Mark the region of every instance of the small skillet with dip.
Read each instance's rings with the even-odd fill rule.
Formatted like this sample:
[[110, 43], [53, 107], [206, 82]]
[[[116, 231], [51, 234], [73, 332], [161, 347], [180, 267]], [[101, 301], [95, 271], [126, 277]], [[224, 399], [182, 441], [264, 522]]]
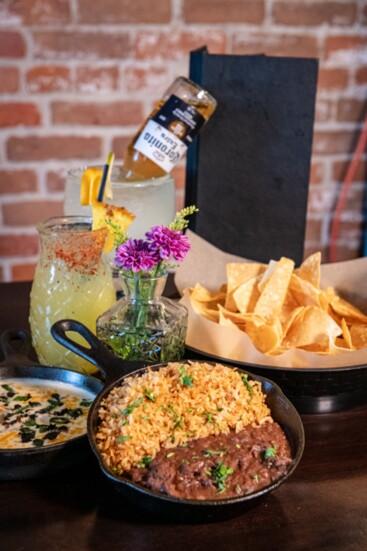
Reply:
[[86, 419], [90, 405], [105, 384], [98, 378], [59, 367], [45, 366], [35, 363], [28, 357], [31, 347], [30, 335], [24, 330], [6, 330], [1, 336], [1, 348], [5, 358], [0, 364], [0, 480], [18, 480], [48, 475], [56, 472], [84, 459], [90, 452], [87, 436]]

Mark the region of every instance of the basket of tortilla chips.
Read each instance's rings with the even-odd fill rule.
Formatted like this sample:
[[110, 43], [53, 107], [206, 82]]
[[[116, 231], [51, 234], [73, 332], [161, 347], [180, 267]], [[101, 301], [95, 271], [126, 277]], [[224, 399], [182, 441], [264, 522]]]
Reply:
[[267, 264], [248, 261], [220, 251], [191, 232], [190, 239], [192, 249], [184, 265], [176, 274], [175, 283], [183, 295], [182, 301], [189, 310], [188, 348], [197, 354], [212, 357], [238, 365], [245, 365], [254, 372], [274, 380], [302, 412], [329, 412], [351, 407], [367, 400], [367, 287], [364, 282], [367, 271], [367, 258], [330, 265], [321, 265], [321, 253], [310, 255], [298, 268], [290, 258], [273, 259]]

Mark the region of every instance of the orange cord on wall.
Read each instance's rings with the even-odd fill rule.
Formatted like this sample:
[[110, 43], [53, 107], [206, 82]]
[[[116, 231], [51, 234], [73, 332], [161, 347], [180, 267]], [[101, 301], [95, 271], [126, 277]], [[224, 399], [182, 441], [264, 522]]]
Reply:
[[329, 252], [329, 261], [334, 263], [337, 259], [337, 247], [336, 242], [339, 235], [341, 220], [341, 216], [345, 206], [350, 186], [352, 183], [359, 163], [367, 142], [367, 116], [366, 116], [359, 138], [353, 157], [349, 166], [341, 188], [335, 211], [334, 217], [332, 222]]

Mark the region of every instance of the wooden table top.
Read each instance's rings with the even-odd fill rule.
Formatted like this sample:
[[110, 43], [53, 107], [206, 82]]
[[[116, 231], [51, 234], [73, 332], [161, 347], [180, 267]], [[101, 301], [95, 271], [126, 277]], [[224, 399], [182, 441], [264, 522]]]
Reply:
[[[54, 476], [34, 480], [0, 482], [0, 549], [53, 551], [114, 550], [207, 550], [296, 550], [365, 551], [367, 547], [367, 439], [366, 435], [367, 409], [367, 405], [347, 411], [320, 415], [302, 415], [305, 430], [306, 444], [304, 454], [295, 472], [283, 485], [257, 502], [250, 510], [232, 519], [213, 523], [186, 524], [156, 516], [136, 506], [116, 492], [102, 474], [92, 454], [81, 464]], [[30, 283], [0, 283], [0, 332], [12, 328], [29, 329], [28, 318]]]

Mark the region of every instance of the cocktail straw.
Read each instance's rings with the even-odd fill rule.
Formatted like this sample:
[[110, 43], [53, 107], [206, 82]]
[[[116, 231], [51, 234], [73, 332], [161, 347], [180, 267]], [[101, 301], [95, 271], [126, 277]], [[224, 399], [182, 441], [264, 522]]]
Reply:
[[110, 152], [106, 163], [103, 168], [102, 176], [100, 185], [97, 198], [98, 203], [103, 201], [107, 178], [110, 172], [110, 169], [112, 172], [112, 167], [114, 160], [115, 156], [113, 152]]

